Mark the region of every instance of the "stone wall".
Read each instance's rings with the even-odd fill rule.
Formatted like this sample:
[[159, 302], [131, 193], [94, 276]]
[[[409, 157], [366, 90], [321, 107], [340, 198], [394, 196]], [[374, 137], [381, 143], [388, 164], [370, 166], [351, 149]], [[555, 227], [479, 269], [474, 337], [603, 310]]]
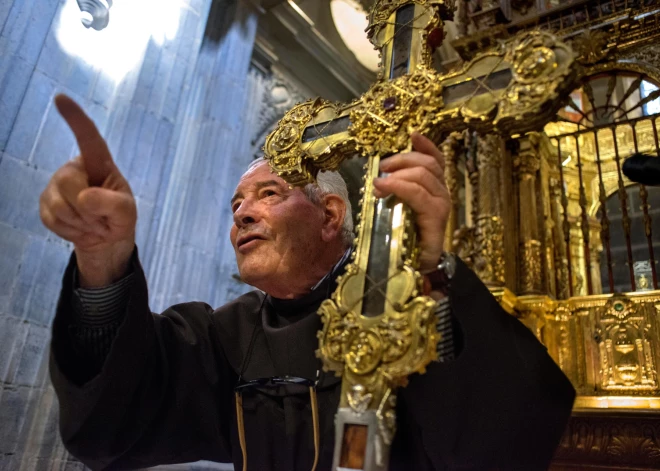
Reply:
[[78, 152], [73, 138], [51, 103], [55, 94], [63, 91], [76, 99], [92, 115], [137, 197], [139, 215], [137, 241], [149, 280], [152, 310], [158, 311], [175, 301], [195, 299], [218, 305], [247, 289], [230, 276], [236, 272], [227, 234], [231, 219], [227, 196], [252, 156], [250, 125], [256, 121], [254, 99], [260, 99], [259, 75], [246, 80], [256, 27], [256, 16], [249, 6], [231, 1], [189, 0], [185, 2], [146, 0], [115, 2], [107, 30], [97, 32], [81, 27], [74, 0], [8, 0], [0, 3], [0, 470], [83, 469], [62, 447], [57, 432], [57, 401], [48, 379], [47, 363], [50, 328], [63, 272], [72, 247], [46, 231], [38, 217], [38, 197], [55, 169]]

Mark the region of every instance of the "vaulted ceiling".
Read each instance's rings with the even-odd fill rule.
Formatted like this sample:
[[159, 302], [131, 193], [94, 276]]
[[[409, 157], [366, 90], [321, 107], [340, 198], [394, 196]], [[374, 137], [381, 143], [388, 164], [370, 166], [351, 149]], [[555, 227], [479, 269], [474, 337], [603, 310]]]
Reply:
[[[297, 87], [303, 96], [319, 95], [333, 100], [347, 101], [363, 93], [376, 78], [371, 58], [372, 70], [362, 63], [369, 63], [369, 59], [361, 61], [355, 56], [367, 56], [375, 54], [371, 45], [363, 40], [361, 46], [359, 39], [365, 38], [366, 12], [358, 13], [350, 7], [361, 7], [355, 0], [263, 0], [260, 7], [262, 12], [260, 19], [253, 61], [258, 66], [276, 71]], [[438, 66], [455, 60], [457, 55], [449, 43], [455, 34], [455, 27], [451, 23], [446, 25], [448, 38], [435, 55]], [[362, 0], [363, 5], [371, 0]]]

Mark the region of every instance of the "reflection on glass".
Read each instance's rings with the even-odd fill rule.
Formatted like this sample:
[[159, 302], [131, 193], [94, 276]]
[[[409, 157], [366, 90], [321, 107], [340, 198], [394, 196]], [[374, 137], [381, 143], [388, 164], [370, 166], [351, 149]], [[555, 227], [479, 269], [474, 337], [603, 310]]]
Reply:
[[[365, 295], [362, 306], [362, 314], [368, 317], [378, 316], [384, 312], [390, 254], [390, 249], [394, 200], [391, 196], [387, 198], [379, 199], [374, 209], [372, 235], [365, 284]], [[379, 173], [379, 177], [386, 176], [386, 173]]]
[[410, 59], [413, 29], [414, 11], [414, 4], [409, 4], [396, 11], [396, 23], [392, 51], [392, 57], [390, 75], [390, 79], [396, 78], [404, 75], [408, 73]]
[[305, 128], [302, 138], [303, 143], [312, 141], [322, 137], [326, 137], [332, 135], [345, 131], [350, 124], [349, 114], [345, 116], [328, 121], [312, 125]]
[[512, 76], [510, 69], [504, 69], [494, 73], [474, 79], [445, 87], [443, 91], [443, 100], [445, 105], [487, 92], [489, 90], [498, 90], [506, 88], [510, 83]]
[[[660, 97], [650, 101], [643, 105], [643, 112], [646, 116], [658, 113], [660, 113]], [[642, 81], [641, 86], [641, 95], [642, 99], [645, 99], [654, 92], [658, 91], [659, 88], [655, 85], [647, 81]]]

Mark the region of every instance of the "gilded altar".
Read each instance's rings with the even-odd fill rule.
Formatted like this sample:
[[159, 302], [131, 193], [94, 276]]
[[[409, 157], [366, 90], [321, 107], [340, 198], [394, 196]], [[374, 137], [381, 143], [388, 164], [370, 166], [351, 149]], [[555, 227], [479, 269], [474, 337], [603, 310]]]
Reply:
[[446, 242], [468, 261], [509, 313], [518, 317], [547, 347], [549, 352], [579, 392], [572, 419], [556, 455], [553, 470], [603, 469], [658, 469], [660, 465], [660, 391], [658, 369], [660, 362], [660, 296], [657, 259], [660, 255], [660, 189], [636, 185], [620, 172], [624, 159], [637, 151], [658, 155], [660, 116], [660, 48], [653, 44], [659, 33], [660, 2], [598, 1], [588, 2], [555, 2], [543, 10], [538, 2], [466, 2], [459, 12], [459, 38], [452, 43], [464, 60], [521, 30], [547, 28], [569, 43], [580, 56], [580, 86], [565, 97], [565, 107], [539, 132], [503, 137], [466, 132], [452, 134], [443, 144], [453, 208]]

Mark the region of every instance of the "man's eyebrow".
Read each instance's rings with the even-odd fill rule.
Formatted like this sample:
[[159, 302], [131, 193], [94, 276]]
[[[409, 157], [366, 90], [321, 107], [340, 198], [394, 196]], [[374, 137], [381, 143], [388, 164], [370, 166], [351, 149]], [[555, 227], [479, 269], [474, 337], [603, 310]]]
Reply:
[[257, 189], [260, 189], [271, 186], [277, 186], [281, 188], [282, 188], [282, 184], [276, 180], [266, 180], [268, 181], [258, 182], [256, 185]]
[[[275, 180], [266, 180], [268, 181], [257, 182], [255, 186], [256, 186], [257, 190], [267, 187], [272, 186], [276, 186], [282, 188], [283, 186], [279, 181]], [[237, 192], [232, 198], [230, 201], [230, 204], [233, 205], [235, 201], [243, 197], [243, 195], [241, 192]]]
[[230, 203], [233, 207], [234, 202], [238, 199], [242, 198], [243, 197], [242, 193], [238, 192], [237, 194], [236, 192], [232, 198], [231, 198]]

